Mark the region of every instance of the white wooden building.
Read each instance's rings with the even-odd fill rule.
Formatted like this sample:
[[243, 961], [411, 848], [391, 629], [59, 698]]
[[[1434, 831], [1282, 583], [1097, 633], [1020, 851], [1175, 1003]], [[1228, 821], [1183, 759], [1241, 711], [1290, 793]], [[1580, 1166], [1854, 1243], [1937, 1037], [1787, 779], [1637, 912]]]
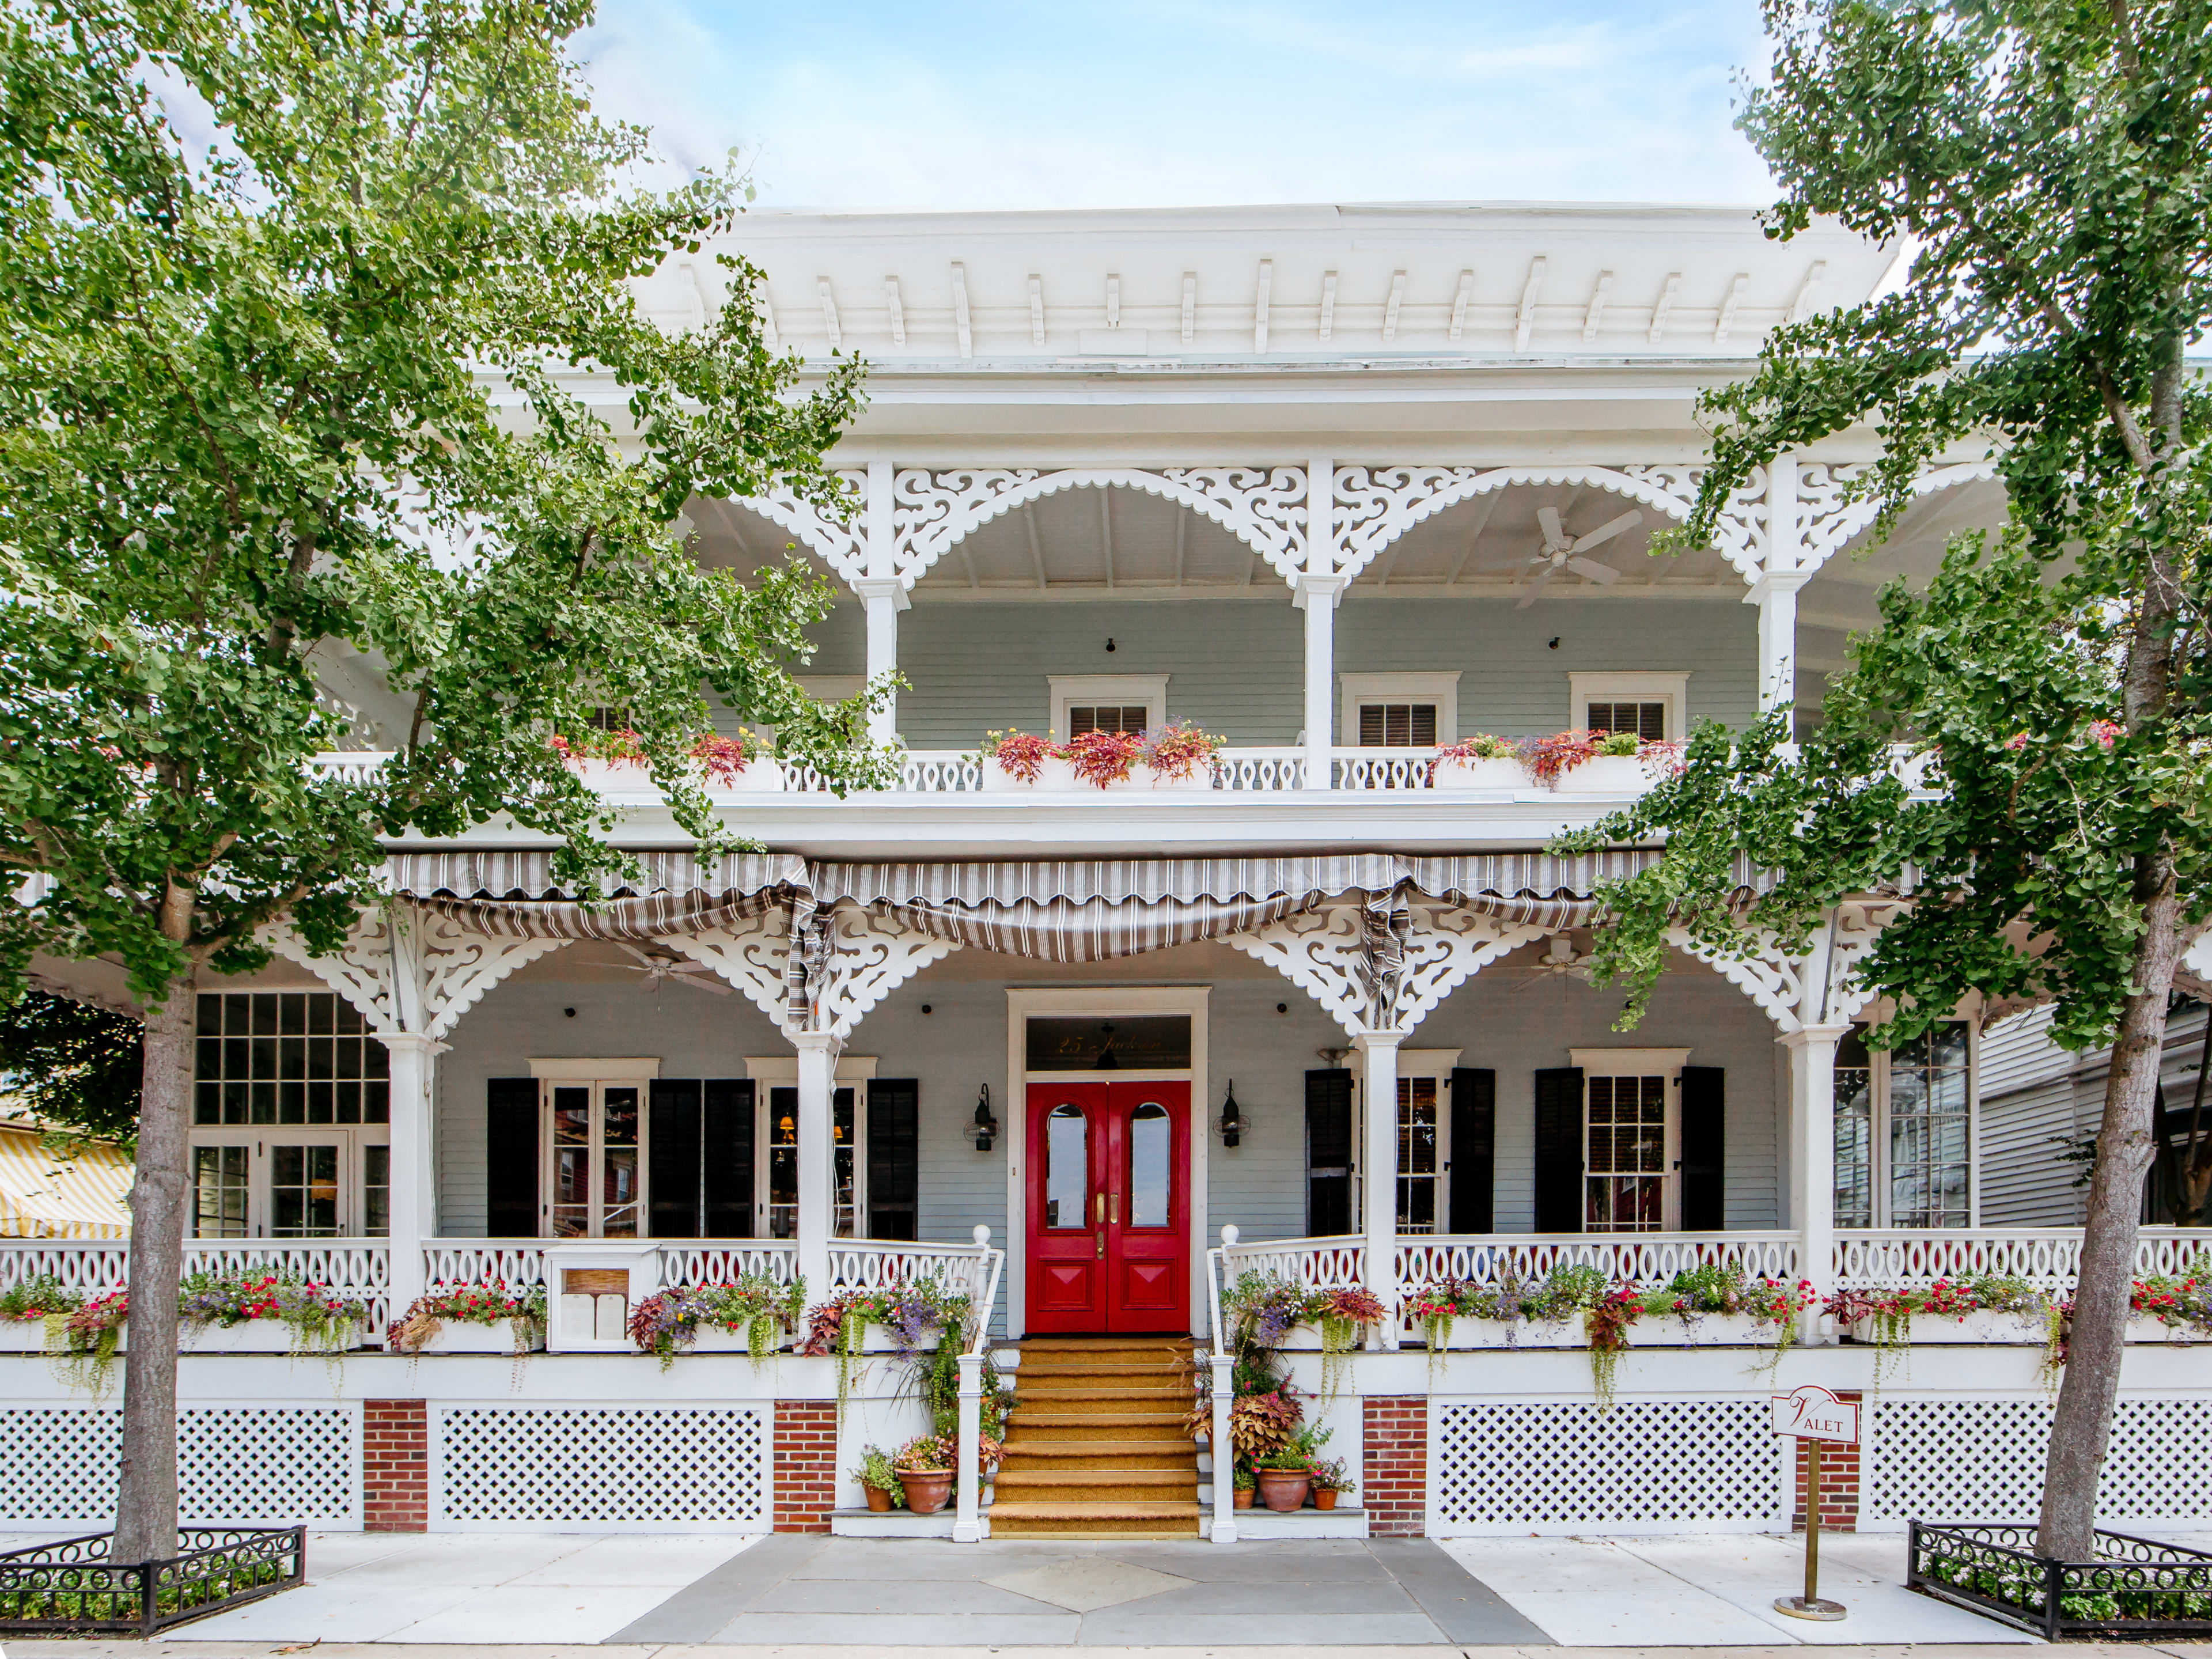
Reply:
[[[1432, 781], [1439, 744], [1599, 726], [1666, 740], [1791, 699], [1810, 710], [1885, 579], [1932, 571], [1949, 534], [2001, 521], [2002, 496], [1978, 455], [1936, 469], [1886, 545], [1863, 547], [1873, 507], [1841, 499], [1870, 434], [1788, 457], [1732, 502], [1716, 546], [1655, 560], [1648, 538], [1688, 511], [1704, 449], [1693, 398], [1747, 366], [1773, 325], [1876, 291], [1896, 254], [1828, 228], [1774, 244], [1745, 210], [1440, 204], [1049, 214], [751, 216], [739, 232], [781, 348], [867, 358], [869, 406], [836, 455], [862, 507], [839, 522], [786, 499], [691, 503], [700, 559], [750, 570], [794, 550], [840, 586], [808, 683], [825, 696], [896, 668], [906, 683], [875, 735], [905, 750], [898, 788], [839, 799], [804, 771], [762, 762], [724, 810], [769, 852], [702, 868], [640, 773], [605, 778], [650, 878], [617, 896], [562, 892], [538, 842], [488, 826], [452, 842], [392, 847], [390, 908], [338, 958], [283, 941], [277, 966], [205, 998], [196, 1158], [204, 1259], [263, 1259], [356, 1288], [392, 1316], [430, 1284], [501, 1276], [553, 1292], [552, 1352], [528, 1360], [358, 1354], [336, 1375], [272, 1358], [185, 1358], [188, 1510], [430, 1528], [816, 1528], [857, 1502], [856, 1449], [906, 1422], [890, 1379], [866, 1382], [830, 1464], [805, 1448], [835, 1415], [830, 1361], [688, 1355], [665, 1370], [562, 1302], [569, 1273], [622, 1273], [625, 1298], [761, 1268], [819, 1287], [887, 1282], [940, 1260], [990, 1298], [994, 1342], [1071, 1330], [1156, 1333], [1207, 1350], [1218, 1277], [1252, 1264], [1399, 1298], [1432, 1279], [1577, 1259], [1643, 1284], [1717, 1259], [1831, 1291], [1997, 1267], [2065, 1284], [2074, 1236], [1993, 1211], [1978, 1100], [1978, 1009], [1914, 1050], [1866, 1056], [1853, 969], [1893, 907], [1847, 903], [1810, 958], [1712, 963], [1680, 951], [1636, 1032], [1583, 967], [1591, 885], [1650, 854], [1556, 860], [1547, 839], [1618, 806], [1645, 775]], [[1425, 1352], [1401, 1316], [1358, 1358], [1328, 1415], [1366, 1492], [1328, 1524], [1359, 1532], [1786, 1530], [1793, 1509], [1758, 1351], [1683, 1342], [1631, 1355], [1613, 1411], [1595, 1410], [1583, 1352]], [[2040, 1464], [2036, 1347], [1929, 1349], [1881, 1390], [1855, 1503], [1859, 1525], [2018, 1510]], [[0, 1358], [0, 1525], [100, 1515], [112, 1419], [30, 1358]], [[986, 734], [1190, 721], [1227, 739], [1217, 773], [1194, 788], [992, 787], [975, 754]], [[2108, 1513], [2147, 1520], [2204, 1511], [2207, 1479], [2161, 1451], [2212, 1421], [2212, 1386], [2194, 1352], [2131, 1352]], [[1864, 1389], [1874, 1358], [1813, 1318], [1780, 1376]], [[118, 1246], [0, 1246], [0, 1272], [120, 1283]], [[702, 253], [647, 285], [654, 314], [681, 328], [720, 303], [722, 271]], [[331, 690], [361, 711], [364, 766], [400, 717], [359, 663], [331, 665]], [[106, 963], [40, 965], [76, 994], [121, 994]], [[1185, 1528], [1237, 1535], [1223, 1505]]]

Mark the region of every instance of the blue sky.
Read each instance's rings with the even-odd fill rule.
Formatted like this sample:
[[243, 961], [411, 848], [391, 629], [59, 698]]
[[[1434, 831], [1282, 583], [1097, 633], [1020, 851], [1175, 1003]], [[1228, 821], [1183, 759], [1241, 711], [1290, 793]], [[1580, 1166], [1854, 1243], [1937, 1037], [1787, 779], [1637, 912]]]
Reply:
[[1770, 194], [1764, 167], [1733, 127], [1733, 70], [1765, 63], [1753, 0], [1443, 3], [1379, 0], [1363, 4], [1154, 0], [1021, 4], [806, 0], [771, 8], [737, 0], [603, 0], [598, 21], [579, 45], [602, 111], [651, 125], [669, 159], [690, 167], [740, 147], [752, 165], [763, 205], [792, 208], [1029, 208], [1412, 199], [1555, 199], [1762, 203]]

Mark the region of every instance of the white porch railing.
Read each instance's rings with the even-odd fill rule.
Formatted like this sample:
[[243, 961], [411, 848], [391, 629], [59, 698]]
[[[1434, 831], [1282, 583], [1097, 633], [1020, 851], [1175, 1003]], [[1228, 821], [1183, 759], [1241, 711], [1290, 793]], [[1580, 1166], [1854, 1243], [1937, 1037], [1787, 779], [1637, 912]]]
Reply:
[[1003, 1265], [1004, 1253], [988, 1245], [988, 1229], [982, 1228], [975, 1243], [967, 1244], [844, 1239], [832, 1240], [830, 1249], [830, 1283], [823, 1298], [851, 1290], [884, 1290], [915, 1278], [936, 1276], [955, 1289], [964, 1290], [979, 1304], [988, 1287], [994, 1295], [998, 1269]]
[[[389, 1303], [389, 1247], [383, 1239], [188, 1240], [184, 1246], [183, 1273], [210, 1272], [230, 1277], [258, 1269], [320, 1286], [337, 1297], [368, 1304], [370, 1328], [380, 1334], [392, 1316]], [[90, 1297], [127, 1287], [128, 1241], [0, 1240], [0, 1289], [49, 1274], [71, 1291]]]
[[779, 1285], [790, 1285], [796, 1274], [796, 1247], [787, 1241], [670, 1241], [660, 1242], [656, 1249], [660, 1286], [729, 1285], [748, 1276], [763, 1274]]
[[1576, 1234], [1401, 1237], [1397, 1251], [1398, 1284], [1407, 1288], [1444, 1279], [1541, 1279], [1559, 1267], [1597, 1267], [1613, 1282], [1662, 1284], [1681, 1271], [1710, 1264], [1736, 1265], [1750, 1276], [1793, 1279], [1799, 1274], [1799, 1238], [1795, 1231], [1765, 1231], [1723, 1234], [1700, 1233]]
[[[1832, 1276], [1824, 1290], [1900, 1288], [1927, 1285], [1942, 1279], [1984, 1273], [2021, 1278], [2051, 1290], [2070, 1287], [2078, 1273], [2082, 1232], [2081, 1228], [1980, 1228], [1959, 1230], [1838, 1231]], [[2179, 1275], [2198, 1252], [2212, 1253], [2212, 1230], [2185, 1230], [2162, 1225], [2143, 1227], [2137, 1243], [2135, 1272], [2137, 1276]]]

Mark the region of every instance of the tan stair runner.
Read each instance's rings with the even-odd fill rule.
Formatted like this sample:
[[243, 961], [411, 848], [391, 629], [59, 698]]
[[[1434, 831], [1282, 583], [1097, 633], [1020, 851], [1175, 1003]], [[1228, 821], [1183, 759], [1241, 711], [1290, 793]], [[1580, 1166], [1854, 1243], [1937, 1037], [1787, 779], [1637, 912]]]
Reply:
[[1018, 1396], [989, 1514], [993, 1536], [1188, 1537], [1200, 1534], [1197, 1448], [1182, 1425], [1193, 1398], [1190, 1338], [1151, 1336], [1130, 1338], [1050, 1338], [1024, 1340], [1014, 1380]]

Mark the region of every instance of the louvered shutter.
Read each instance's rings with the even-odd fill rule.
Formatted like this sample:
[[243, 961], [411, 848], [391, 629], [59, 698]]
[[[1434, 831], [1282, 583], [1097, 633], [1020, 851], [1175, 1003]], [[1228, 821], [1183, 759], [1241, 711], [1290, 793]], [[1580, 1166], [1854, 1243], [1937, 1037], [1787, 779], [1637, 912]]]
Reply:
[[755, 1170], [755, 1085], [750, 1079], [708, 1079], [702, 1085], [702, 1151], [703, 1237], [716, 1238], [749, 1238], [756, 1237], [754, 1213]]
[[657, 1237], [691, 1239], [702, 1237], [702, 1206], [701, 1082], [697, 1079], [654, 1079], [649, 1088], [649, 1158], [647, 1194], [651, 1234]]
[[1578, 1067], [1542, 1069], [1534, 1073], [1534, 1221], [1537, 1232], [1578, 1232], [1583, 1231], [1583, 1073]]
[[532, 1077], [489, 1079], [487, 1082], [486, 1139], [486, 1234], [491, 1237], [534, 1237], [539, 1236], [541, 1221], [538, 1191], [538, 1084]]
[[868, 1212], [866, 1234], [870, 1238], [910, 1242], [918, 1239], [918, 1080], [877, 1079], [868, 1082], [866, 1135]]
[[1353, 1228], [1352, 1197], [1352, 1074], [1346, 1070], [1310, 1070], [1306, 1074], [1306, 1126], [1309, 1207], [1307, 1233], [1313, 1237], [1348, 1234]]
[[1680, 1080], [1680, 1221], [1684, 1231], [1718, 1231], [1725, 1226], [1725, 1074], [1724, 1068], [1684, 1066]]
[[1489, 1069], [1454, 1068], [1450, 1080], [1450, 1145], [1449, 1231], [1454, 1234], [1484, 1234], [1493, 1230], [1493, 1193], [1495, 1156], [1495, 1073]]

